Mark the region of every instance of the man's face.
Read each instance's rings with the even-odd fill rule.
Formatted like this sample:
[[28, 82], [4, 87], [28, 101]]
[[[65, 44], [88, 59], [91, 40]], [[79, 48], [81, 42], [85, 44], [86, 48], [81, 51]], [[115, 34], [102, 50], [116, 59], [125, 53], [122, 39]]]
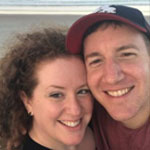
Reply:
[[144, 40], [140, 33], [134, 29], [124, 25], [122, 26], [116, 26], [118, 27], [109, 26], [105, 29], [100, 28], [95, 32], [94, 32], [87, 37], [84, 42], [84, 54], [87, 71], [88, 77], [88, 83], [93, 93], [96, 98], [105, 108], [108, 112], [114, 119], [122, 122], [128, 126], [134, 122], [139, 123], [144, 119], [146, 120], [149, 115], [150, 107], [149, 103], [150, 99], [150, 60]]

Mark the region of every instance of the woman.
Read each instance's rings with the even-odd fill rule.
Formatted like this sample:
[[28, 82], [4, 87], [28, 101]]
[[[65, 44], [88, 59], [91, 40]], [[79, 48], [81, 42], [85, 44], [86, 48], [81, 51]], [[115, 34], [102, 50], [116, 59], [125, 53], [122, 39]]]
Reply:
[[5, 57], [1, 60], [0, 69], [0, 135], [5, 147], [7, 144], [7, 150], [51, 150], [94, 150], [95, 147], [92, 133], [88, 126], [87, 126], [91, 118], [93, 106], [92, 96], [89, 91], [86, 80], [86, 73], [84, 65], [79, 56], [71, 55], [64, 49], [65, 37], [60, 31], [57, 32], [51, 29], [46, 29], [42, 32], [36, 32], [19, 37], [20, 41], [12, 47]]

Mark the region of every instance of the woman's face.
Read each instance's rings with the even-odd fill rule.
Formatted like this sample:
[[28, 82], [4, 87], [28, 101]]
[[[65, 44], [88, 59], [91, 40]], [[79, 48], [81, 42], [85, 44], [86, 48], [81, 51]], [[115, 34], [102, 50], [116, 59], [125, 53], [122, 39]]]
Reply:
[[26, 97], [24, 98], [24, 102], [28, 111], [28, 112], [32, 112], [33, 116], [33, 125], [29, 133], [32, 138], [39, 143], [44, 146], [56, 149], [60, 146], [69, 145], [74, 145], [79, 144], [82, 140], [84, 136], [86, 129], [87, 125], [91, 119], [93, 104], [93, 100], [88, 88], [87, 83], [85, 67], [82, 61], [78, 58], [74, 57], [68, 58], [60, 58], [53, 61], [47, 61], [40, 64], [37, 68], [36, 73], [36, 77], [38, 81], [38, 84], [34, 90], [33, 95], [30, 99]]

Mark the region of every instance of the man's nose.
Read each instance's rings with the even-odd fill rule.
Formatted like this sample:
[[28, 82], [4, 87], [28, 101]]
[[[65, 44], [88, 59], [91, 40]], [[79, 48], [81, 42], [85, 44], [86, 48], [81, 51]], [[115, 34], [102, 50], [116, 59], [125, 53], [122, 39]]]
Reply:
[[105, 63], [103, 67], [103, 82], [105, 82], [109, 84], [113, 84], [117, 83], [123, 79], [124, 78], [124, 74], [122, 68], [119, 63], [120, 62], [117, 62], [113, 60], [109, 61], [105, 62]]

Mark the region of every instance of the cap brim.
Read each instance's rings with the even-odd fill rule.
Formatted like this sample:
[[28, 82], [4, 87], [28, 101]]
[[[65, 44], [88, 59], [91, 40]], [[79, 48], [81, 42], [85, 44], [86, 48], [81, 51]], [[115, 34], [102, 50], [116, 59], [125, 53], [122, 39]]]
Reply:
[[97, 22], [103, 21], [106, 20], [114, 20], [122, 22], [132, 26], [143, 32], [146, 32], [146, 29], [132, 22], [131, 21], [124, 18], [123, 17], [112, 14], [98, 13], [94, 13], [89, 15], [88, 15], [81, 18], [75, 22], [69, 30], [67, 34], [66, 43], [67, 48], [71, 53], [76, 54], [80, 52], [82, 47], [82, 42], [83, 36], [85, 32], [89, 27]]

